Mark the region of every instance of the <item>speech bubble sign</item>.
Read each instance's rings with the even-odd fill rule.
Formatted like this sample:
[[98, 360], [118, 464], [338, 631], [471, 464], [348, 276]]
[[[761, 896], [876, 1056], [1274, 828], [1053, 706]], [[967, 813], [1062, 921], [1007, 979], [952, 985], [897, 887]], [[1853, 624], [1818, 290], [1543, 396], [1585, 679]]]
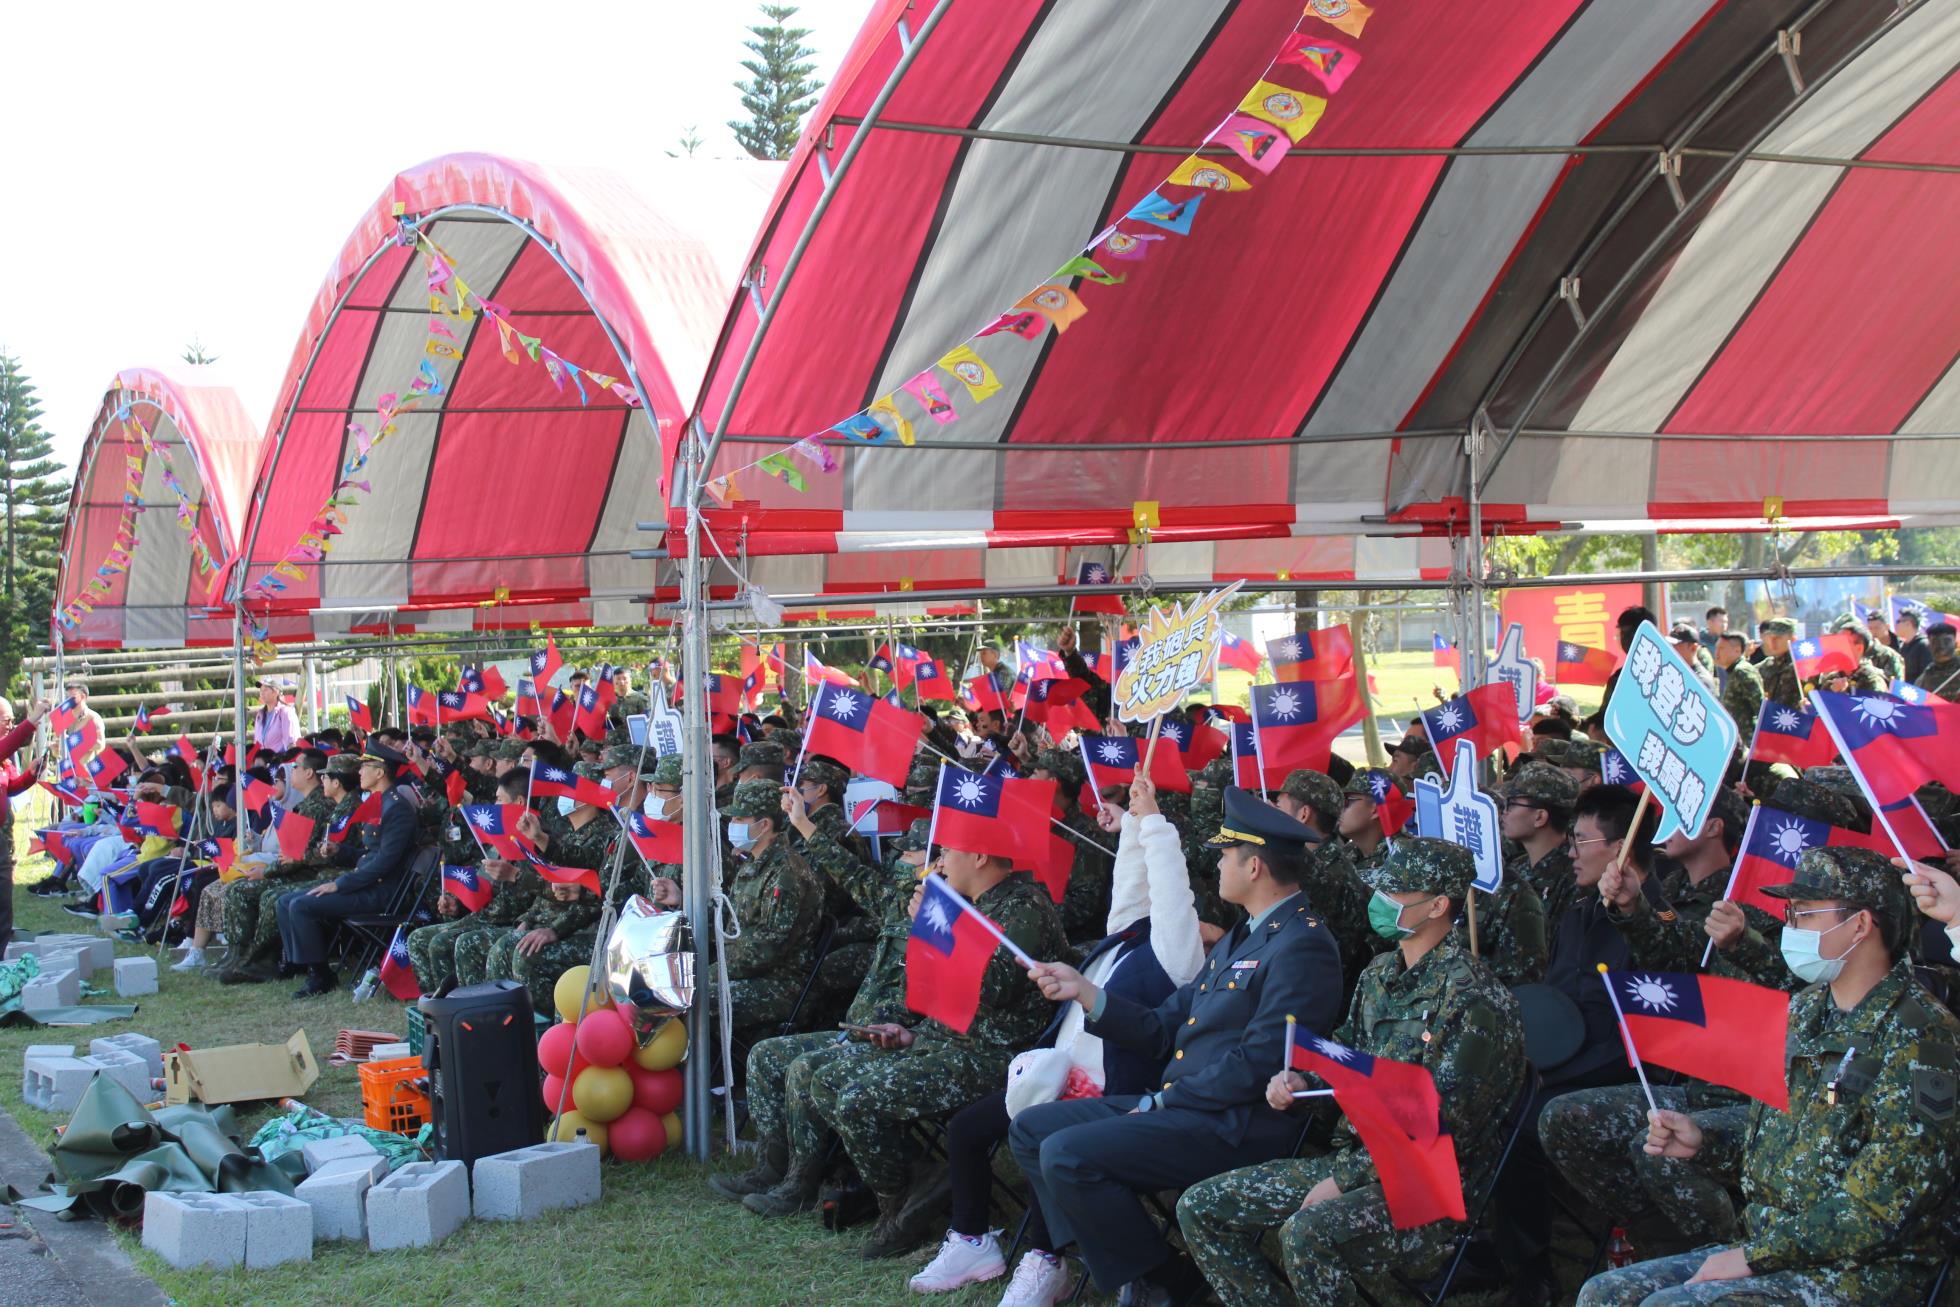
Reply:
[[661, 757], [682, 753], [683, 719], [681, 713], [669, 706], [664, 685], [657, 684], [652, 687], [649, 695], [648, 730], [656, 756]]
[[1521, 623], [1510, 623], [1499, 650], [1487, 666], [1483, 684], [1489, 685], [1502, 681], [1509, 682], [1514, 688], [1520, 725], [1529, 723], [1534, 712], [1539, 679], [1538, 668], [1527, 658], [1524, 647], [1524, 629]]
[[1212, 680], [1223, 631], [1222, 606], [1243, 584], [1236, 581], [1195, 601], [1188, 609], [1175, 602], [1167, 608], [1154, 606], [1140, 626], [1139, 643], [1112, 689], [1117, 718], [1128, 723], [1148, 722], [1180, 704], [1191, 689]]
[[1479, 760], [1474, 746], [1467, 740], [1459, 739], [1447, 787], [1434, 775], [1419, 776], [1415, 782], [1416, 817], [1420, 833], [1470, 849], [1477, 868], [1475, 883], [1477, 888], [1493, 894], [1502, 884], [1502, 858], [1499, 810], [1493, 797], [1478, 790], [1476, 778]]
[[1650, 621], [1642, 623], [1627, 650], [1627, 657], [1605, 711], [1605, 732], [1661, 807], [1662, 817], [1654, 843], [1661, 843], [1678, 830], [1691, 837], [1698, 836], [1737, 747], [1739, 729], [1712, 690], [1708, 689]]

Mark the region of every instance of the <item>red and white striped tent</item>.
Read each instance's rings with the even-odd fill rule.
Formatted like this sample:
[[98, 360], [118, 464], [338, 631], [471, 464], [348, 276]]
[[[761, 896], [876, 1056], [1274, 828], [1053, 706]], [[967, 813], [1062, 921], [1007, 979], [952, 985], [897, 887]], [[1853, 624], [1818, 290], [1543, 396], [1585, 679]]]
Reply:
[[[1960, 448], [1954, 445], [1960, 317], [1951, 288], [1960, 246], [1960, 4], [1952, 0], [1528, 0], [1502, 9], [1445, 1], [1197, 0], [953, 0], [942, 6], [887, 0], [871, 16], [808, 126], [749, 256], [753, 287], [732, 299], [696, 413], [713, 451], [706, 523], [716, 544], [773, 593], [838, 595], [1066, 581], [1083, 547], [1121, 547], [1148, 526], [1147, 571], [1160, 582], [1440, 576], [1477, 500], [1486, 533], [1578, 529], [1744, 530], [1938, 524], [1960, 511]], [[1233, 112], [1279, 103], [1299, 136], [1269, 172], [1230, 148]], [[810, 447], [785, 455], [808, 488], [756, 463], [809, 436], [840, 465], [826, 474]], [[987, 365], [976, 391], [953, 368], [962, 342]], [[733, 409], [727, 409], [765, 307], [771, 316]], [[1219, 183], [1221, 166], [1250, 185], [1225, 193], [1165, 180]], [[1046, 285], [1055, 313], [1022, 298]]]
[[[211, 381], [200, 367], [171, 372], [133, 367], [118, 373], [106, 392], [82, 448], [62, 535], [52, 634], [66, 650], [231, 644], [231, 618], [222, 590], [224, 564], [233, 552], [261, 442], [260, 432], [231, 388]], [[116, 548], [125, 521], [134, 527], [126, 550]], [[131, 469], [138, 469], [136, 491], [129, 491]]]
[[[781, 164], [661, 159], [630, 175], [463, 153], [436, 159], [396, 175], [355, 228], [312, 305], [277, 400], [253, 491], [239, 580], [250, 623], [276, 640], [403, 630], [463, 631], [537, 622], [559, 626], [644, 621], [655, 572], [628, 554], [659, 542], [636, 524], [662, 521], [661, 471], [699, 382], [745, 253]], [[383, 396], [407, 397], [423, 375], [437, 383], [372, 451], [328, 550], [275, 573], [317, 519], [361, 441], [377, 435]], [[451, 260], [450, 306], [467, 285], [470, 315], [445, 317], [435, 335], [422, 238]], [[514, 342], [515, 364], [477, 297], [491, 301], [533, 349]], [[576, 376], [545, 366], [557, 358]]]

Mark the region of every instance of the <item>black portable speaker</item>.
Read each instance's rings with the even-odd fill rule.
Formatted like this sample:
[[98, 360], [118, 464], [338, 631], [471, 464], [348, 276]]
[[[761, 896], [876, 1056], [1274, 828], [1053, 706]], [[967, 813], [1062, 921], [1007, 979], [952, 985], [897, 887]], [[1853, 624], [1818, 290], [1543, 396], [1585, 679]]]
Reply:
[[532, 1000], [523, 984], [502, 980], [421, 999], [418, 1005], [427, 1026], [423, 1057], [429, 1073], [434, 1156], [441, 1160], [459, 1160], [470, 1166], [479, 1158], [543, 1142], [544, 1125]]

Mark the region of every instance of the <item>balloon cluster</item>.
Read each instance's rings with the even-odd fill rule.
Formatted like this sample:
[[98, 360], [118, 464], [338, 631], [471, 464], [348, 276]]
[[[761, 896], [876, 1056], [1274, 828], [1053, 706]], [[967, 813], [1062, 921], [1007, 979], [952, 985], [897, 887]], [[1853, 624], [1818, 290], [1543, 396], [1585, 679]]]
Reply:
[[671, 1019], [644, 1047], [637, 1047], [628, 1021], [615, 1009], [603, 986], [588, 999], [584, 997], [588, 968], [581, 966], [568, 969], [555, 985], [554, 1002], [561, 1020], [538, 1040], [538, 1057], [544, 1073], [542, 1092], [547, 1115], [565, 1107], [550, 1138], [566, 1142], [576, 1139], [580, 1130], [604, 1152], [626, 1161], [650, 1161], [680, 1139], [683, 1078], [678, 1066], [688, 1046], [685, 1025]]

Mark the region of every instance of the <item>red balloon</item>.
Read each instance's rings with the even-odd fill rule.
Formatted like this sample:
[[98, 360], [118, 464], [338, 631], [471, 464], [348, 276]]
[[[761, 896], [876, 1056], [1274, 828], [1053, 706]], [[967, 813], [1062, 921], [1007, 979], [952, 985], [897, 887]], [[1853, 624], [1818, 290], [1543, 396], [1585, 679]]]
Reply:
[[[558, 1109], [565, 1082], [561, 1077], [548, 1074], [544, 1077], [541, 1094], [547, 1113], [555, 1113]], [[563, 1099], [567, 1109], [571, 1109], [571, 1100], [568, 1096]]]
[[613, 1156], [624, 1161], [640, 1162], [649, 1161], [661, 1154], [668, 1144], [665, 1127], [659, 1115], [635, 1106], [608, 1125], [608, 1143]]
[[634, 1103], [636, 1108], [648, 1110], [658, 1116], [663, 1116], [678, 1109], [682, 1101], [684, 1086], [683, 1077], [678, 1069], [649, 1070], [635, 1066], [631, 1068], [634, 1084]]
[[538, 1054], [540, 1065], [548, 1074], [564, 1076], [568, 1057], [572, 1060], [572, 1076], [589, 1065], [591, 1060], [581, 1052], [575, 1052], [575, 1030], [569, 1023], [561, 1023], [550, 1027], [538, 1041]]
[[618, 1067], [630, 1056], [634, 1047], [633, 1035], [625, 1019], [612, 1008], [603, 1008], [588, 1013], [579, 1024], [577, 1030], [577, 1049], [592, 1065], [604, 1068]]

